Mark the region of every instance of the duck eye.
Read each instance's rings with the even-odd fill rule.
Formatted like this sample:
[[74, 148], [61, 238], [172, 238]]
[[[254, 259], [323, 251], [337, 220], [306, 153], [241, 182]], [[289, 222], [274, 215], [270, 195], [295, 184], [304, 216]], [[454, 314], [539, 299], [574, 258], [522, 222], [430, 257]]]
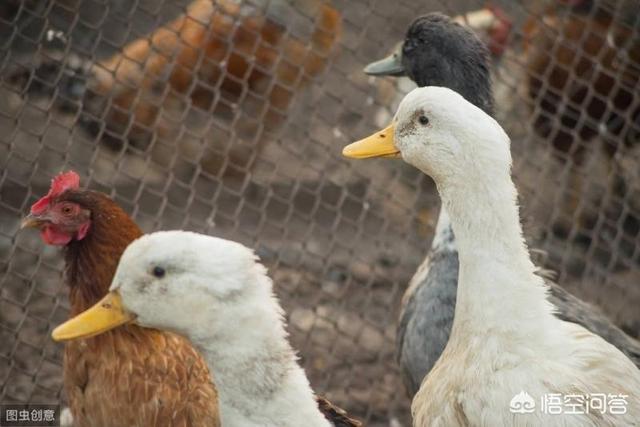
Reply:
[[415, 43], [412, 39], [408, 38], [404, 41], [402, 48], [403, 53], [404, 52], [408, 52], [412, 51], [415, 47]]
[[155, 266], [152, 271], [152, 273], [155, 277], [160, 278], [164, 277], [165, 273], [165, 269], [159, 266]]
[[422, 125], [426, 125], [429, 124], [429, 118], [424, 115], [420, 115], [418, 119], [420, 124]]

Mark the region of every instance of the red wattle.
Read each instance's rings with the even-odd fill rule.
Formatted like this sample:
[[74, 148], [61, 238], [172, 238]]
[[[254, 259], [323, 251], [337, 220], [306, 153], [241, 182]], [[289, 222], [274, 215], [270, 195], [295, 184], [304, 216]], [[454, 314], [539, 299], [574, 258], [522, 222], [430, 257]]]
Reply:
[[51, 245], [58, 245], [63, 246], [67, 244], [72, 240], [72, 236], [66, 233], [61, 232], [57, 230], [50, 226], [45, 226], [41, 232], [41, 236], [45, 243]]

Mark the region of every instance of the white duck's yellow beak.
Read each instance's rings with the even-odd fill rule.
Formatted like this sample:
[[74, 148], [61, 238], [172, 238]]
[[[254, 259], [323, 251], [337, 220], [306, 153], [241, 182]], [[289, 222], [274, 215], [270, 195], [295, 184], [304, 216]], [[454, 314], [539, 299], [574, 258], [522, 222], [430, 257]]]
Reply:
[[112, 291], [92, 307], [72, 318], [55, 328], [52, 334], [52, 338], [56, 341], [64, 341], [95, 336], [134, 320], [136, 316], [124, 309], [120, 295], [116, 291]]
[[346, 157], [360, 159], [375, 157], [399, 157], [400, 151], [395, 147], [394, 134], [395, 129], [393, 123], [384, 129], [368, 137], [348, 145], [343, 149], [342, 154]]

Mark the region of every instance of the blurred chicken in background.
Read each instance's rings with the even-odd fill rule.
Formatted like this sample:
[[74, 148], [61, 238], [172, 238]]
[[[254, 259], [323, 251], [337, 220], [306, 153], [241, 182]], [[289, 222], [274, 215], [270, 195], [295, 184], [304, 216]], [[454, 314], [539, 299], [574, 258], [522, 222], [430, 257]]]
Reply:
[[[340, 15], [334, 8], [315, 1], [309, 16], [317, 16], [309, 43], [292, 36], [286, 27], [265, 16], [248, 14], [240, 3], [229, 0], [195, 0], [189, 5], [185, 14], [159, 28], [148, 36], [131, 42], [115, 55], [92, 66], [89, 72], [88, 95], [92, 100], [99, 99], [105, 109], [106, 131], [113, 136], [138, 142], [156, 131], [158, 137], [166, 136], [172, 124], [162, 118], [162, 109], [181, 110], [192, 107], [211, 113], [220, 113], [247, 98], [260, 99], [262, 108], [253, 114], [256, 119], [270, 124], [281, 123], [296, 91], [324, 70], [330, 53], [340, 33]], [[182, 113], [173, 111], [171, 116], [180, 117]]]
[[[558, 156], [569, 160], [575, 165], [571, 172], [572, 187], [564, 209], [563, 219], [555, 225], [555, 232], [566, 237], [571, 231], [576, 210], [580, 210], [578, 229], [594, 230], [599, 209], [595, 208], [589, 212], [580, 196], [588, 192], [585, 187], [590, 185], [578, 171], [580, 167], [588, 169], [587, 176], [593, 173], [587, 158], [595, 153], [600, 159], [597, 164], [606, 164], [604, 174], [609, 182], [603, 192], [617, 195], [617, 205], [613, 213], [627, 231], [637, 236], [640, 223], [640, 199], [626, 196], [638, 192], [634, 174], [627, 171], [640, 169], [640, 164], [636, 163], [635, 168], [626, 166], [640, 142], [640, 20], [637, 13], [637, 0], [563, 0], [556, 2], [548, 2], [541, 15], [532, 13], [523, 29], [527, 92], [530, 103], [534, 129], [538, 135], [551, 142]], [[588, 246], [593, 239], [586, 233], [578, 231], [578, 239]], [[603, 203], [599, 194], [597, 203]]]
[[[139, 163], [137, 175], [142, 175], [148, 161], [160, 168], [174, 167], [179, 157], [192, 161], [182, 173], [190, 174], [197, 163], [210, 175], [245, 180], [256, 154], [269, 137], [264, 130], [278, 130], [291, 112], [290, 107], [295, 96], [325, 69], [341, 33], [341, 17], [338, 11], [321, 0], [273, 1], [193, 0], [181, 15], [141, 37], [130, 42], [108, 58], [96, 60], [80, 52], [65, 31], [51, 24], [43, 42], [46, 47], [29, 57], [30, 66], [17, 66], [7, 79], [25, 100], [44, 96], [53, 107], [77, 117], [77, 123], [94, 139], [102, 140], [112, 153], [102, 152], [103, 156], [117, 158], [125, 151], [131, 161]], [[30, 9], [22, 7], [23, 14], [28, 17]], [[163, 180], [156, 172], [151, 180]], [[97, 40], [102, 40], [99, 27]], [[51, 0], [56, 4], [67, 0]]]

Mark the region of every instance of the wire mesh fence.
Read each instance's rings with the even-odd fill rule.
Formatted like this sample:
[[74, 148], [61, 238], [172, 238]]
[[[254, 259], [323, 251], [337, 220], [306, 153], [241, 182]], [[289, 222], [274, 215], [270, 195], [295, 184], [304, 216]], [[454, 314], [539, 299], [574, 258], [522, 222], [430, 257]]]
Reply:
[[[145, 231], [181, 228], [234, 239], [254, 248], [268, 267], [288, 316], [290, 335], [315, 390], [373, 426], [409, 425], [409, 403], [393, 356], [396, 321], [404, 288], [428, 250], [440, 203], [431, 180], [399, 161], [352, 162], [340, 157], [342, 146], [387, 124], [402, 96], [414, 86], [408, 79], [372, 78], [361, 72], [365, 64], [386, 55], [399, 40], [414, 17], [436, 10], [455, 16], [484, 6], [479, 0], [372, 1], [272, 0], [142, 0], [135, 2], [99, 0], [10, 1], [0, 5], [1, 54], [0, 141], [0, 402], [56, 403], [63, 400], [61, 347], [49, 339], [50, 329], [69, 315], [61, 250], [43, 245], [36, 233], [19, 232], [20, 220], [58, 172], [72, 168], [82, 175], [81, 185], [110, 194]], [[630, 1], [534, 2], [523, 1], [500, 4], [514, 24], [504, 49], [493, 57], [497, 118], [513, 138], [514, 170], [531, 245], [544, 251], [541, 264], [558, 272], [558, 282], [577, 295], [600, 306], [618, 325], [634, 336], [640, 335], [640, 96], [640, 22]]]

